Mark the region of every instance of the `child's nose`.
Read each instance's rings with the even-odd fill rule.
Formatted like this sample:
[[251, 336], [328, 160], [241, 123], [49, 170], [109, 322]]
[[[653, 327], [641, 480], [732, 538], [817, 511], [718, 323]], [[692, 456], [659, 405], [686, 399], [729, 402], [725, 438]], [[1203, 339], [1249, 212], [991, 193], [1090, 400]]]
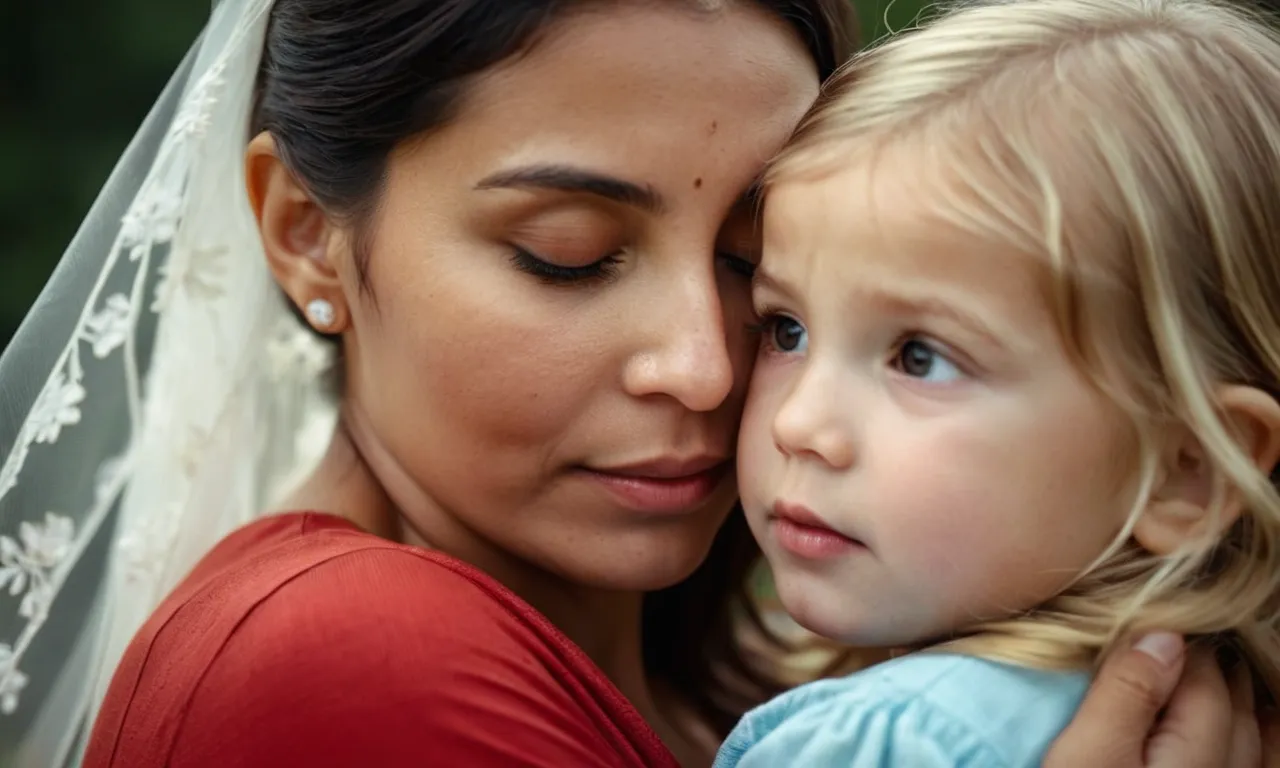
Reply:
[[841, 394], [832, 375], [818, 367], [809, 366], [801, 375], [774, 418], [773, 437], [778, 450], [788, 456], [820, 461], [835, 470], [846, 470], [853, 466], [855, 459], [853, 436], [841, 416]]

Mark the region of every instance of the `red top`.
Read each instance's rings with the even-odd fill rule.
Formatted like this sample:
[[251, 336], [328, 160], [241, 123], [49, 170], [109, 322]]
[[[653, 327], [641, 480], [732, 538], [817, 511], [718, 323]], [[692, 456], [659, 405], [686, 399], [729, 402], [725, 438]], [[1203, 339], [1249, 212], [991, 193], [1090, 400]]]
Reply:
[[408, 766], [562, 768], [678, 768], [678, 764], [633, 707], [590, 660], [540, 614], [486, 574], [439, 553], [393, 543], [363, 532], [341, 518], [308, 513], [270, 517], [241, 529], [223, 540], [164, 602], [134, 638], [118, 668], [92, 733], [85, 768], [188, 768]]

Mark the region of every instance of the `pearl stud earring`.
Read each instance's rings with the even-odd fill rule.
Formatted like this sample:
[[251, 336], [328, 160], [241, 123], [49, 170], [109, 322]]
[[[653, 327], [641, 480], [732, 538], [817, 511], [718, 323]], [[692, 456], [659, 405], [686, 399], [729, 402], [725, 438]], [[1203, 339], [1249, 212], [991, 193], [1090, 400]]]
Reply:
[[333, 305], [328, 300], [317, 298], [308, 303], [306, 309], [306, 315], [311, 323], [319, 330], [326, 330], [332, 326], [335, 320], [335, 310]]

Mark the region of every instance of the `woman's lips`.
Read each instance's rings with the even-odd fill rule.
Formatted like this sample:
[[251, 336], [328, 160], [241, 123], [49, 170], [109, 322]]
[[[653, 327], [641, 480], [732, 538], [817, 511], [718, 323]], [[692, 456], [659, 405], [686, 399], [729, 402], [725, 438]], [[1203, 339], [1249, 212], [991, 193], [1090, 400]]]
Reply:
[[718, 490], [732, 466], [732, 462], [726, 458], [699, 457], [691, 459], [663, 459], [615, 468], [605, 469], [584, 468], [583, 473], [607, 492], [623, 507], [646, 514], [677, 515], [690, 512], [698, 508]]

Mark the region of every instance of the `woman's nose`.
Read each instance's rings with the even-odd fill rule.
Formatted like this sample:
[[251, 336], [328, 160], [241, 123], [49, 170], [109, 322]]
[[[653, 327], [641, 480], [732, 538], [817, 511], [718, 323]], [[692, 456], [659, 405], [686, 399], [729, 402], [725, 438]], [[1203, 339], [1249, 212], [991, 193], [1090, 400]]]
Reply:
[[733, 389], [735, 380], [734, 361], [728, 348], [724, 312], [714, 274], [686, 276], [676, 290], [667, 290], [644, 311], [644, 323], [650, 325], [649, 342], [631, 358], [625, 373], [625, 387], [632, 396], [666, 395], [674, 398], [691, 411], [708, 412], [720, 407]]

